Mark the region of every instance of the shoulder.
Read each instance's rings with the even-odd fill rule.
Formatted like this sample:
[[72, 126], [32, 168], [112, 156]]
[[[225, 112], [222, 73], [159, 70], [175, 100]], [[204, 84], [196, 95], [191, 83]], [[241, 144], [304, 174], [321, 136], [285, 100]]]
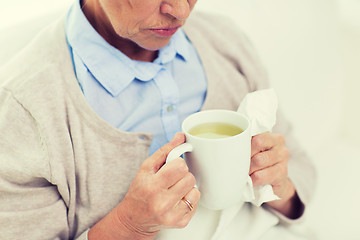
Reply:
[[60, 63], [61, 62], [60, 58], [64, 56], [64, 46], [67, 45], [66, 42], [63, 18], [61, 18], [47, 26], [42, 30], [28, 43], [24, 49], [17, 53], [4, 65], [0, 67], [0, 85], [5, 86], [3, 85], [12, 86], [11, 82], [7, 79], [20, 79], [24, 76], [32, 76], [45, 71], [47, 69]]
[[38, 104], [48, 99], [54, 99], [57, 94], [62, 92], [64, 79], [66, 75], [74, 75], [70, 54], [66, 42], [63, 19], [59, 19], [45, 28], [20, 52], [15, 56], [6, 64], [0, 68], [0, 89], [12, 94], [25, 107]]

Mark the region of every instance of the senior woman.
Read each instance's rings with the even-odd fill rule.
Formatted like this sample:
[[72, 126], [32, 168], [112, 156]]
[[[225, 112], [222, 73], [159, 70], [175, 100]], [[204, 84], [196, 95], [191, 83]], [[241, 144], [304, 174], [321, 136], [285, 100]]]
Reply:
[[[165, 165], [166, 156], [172, 149], [185, 141], [184, 135], [179, 133], [182, 120], [187, 116], [201, 110], [218, 108], [235, 110], [246, 93], [269, 87], [266, 76], [250, 44], [241, 32], [235, 31], [233, 24], [227, 20], [205, 14], [196, 13], [188, 18], [197, 0], [76, 0], [66, 16], [43, 30], [30, 45], [1, 70], [0, 113], [0, 239], [156, 239], [163, 229], [186, 227], [197, 211], [200, 192], [194, 186], [196, 180], [181, 157]], [[255, 185], [270, 184], [281, 199], [264, 204], [263, 209], [278, 218], [280, 223], [288, 224], [301, 217], [313, 191], [314, 173], [312, 165], [291, 134], [289, 124], [279, 115], [274, 131], [278, 134], [266, 133], [253, 137], [250, 174]]]

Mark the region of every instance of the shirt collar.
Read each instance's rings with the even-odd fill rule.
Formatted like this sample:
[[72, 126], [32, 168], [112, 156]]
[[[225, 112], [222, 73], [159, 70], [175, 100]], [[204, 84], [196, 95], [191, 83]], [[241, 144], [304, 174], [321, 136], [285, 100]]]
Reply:
[[172, 37], [168, 45], [159, 50], [158, 58], [153, 62], [146, 62], [136, 61], [131, 59], [105, 41], [96, 31], [88, 21], [81, 9], [79, 1], [75, 1], [67, 16], [66, 27], [66, 33], [68, 44], [72, 48], [73, 54], [79, 57], [88, 70], [94, 77], [112, 96], [116, 96], [124, 89], [135, 79], [142, 81], [148, 81], [154, 78], [159, 71], [163, 68], [163, 65], [172, 61], [177, 58], [183, 61], [188, 61], [190, 53], [190, 43], [182, 29], [179, 29]]

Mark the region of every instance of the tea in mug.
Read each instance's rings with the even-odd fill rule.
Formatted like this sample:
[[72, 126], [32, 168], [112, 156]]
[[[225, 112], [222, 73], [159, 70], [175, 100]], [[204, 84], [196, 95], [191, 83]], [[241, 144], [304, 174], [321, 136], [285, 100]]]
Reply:
[[243, 132], [244, 130], [237, 126], [232, 124], [219, 122], [212, 122], [208, 123], [204, 123], [196, 126], [190, 129], [189, 132], [191, 135], [203, 138], [214, 139], [224, 138], [227, 137], [234, 136]]

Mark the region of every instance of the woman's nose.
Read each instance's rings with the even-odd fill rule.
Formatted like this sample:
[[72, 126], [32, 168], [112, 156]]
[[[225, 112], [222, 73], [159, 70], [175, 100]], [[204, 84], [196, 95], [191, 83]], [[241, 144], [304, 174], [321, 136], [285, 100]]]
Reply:
[[179, 20], [184, 20], [188, 18], [190, 14], [191, 10], [191, 8], [188, 0], [173, 0], [169, 1], [165, 1], [161, 6], [160, 9], [161, 13], [170, 15], [175, 18]]

